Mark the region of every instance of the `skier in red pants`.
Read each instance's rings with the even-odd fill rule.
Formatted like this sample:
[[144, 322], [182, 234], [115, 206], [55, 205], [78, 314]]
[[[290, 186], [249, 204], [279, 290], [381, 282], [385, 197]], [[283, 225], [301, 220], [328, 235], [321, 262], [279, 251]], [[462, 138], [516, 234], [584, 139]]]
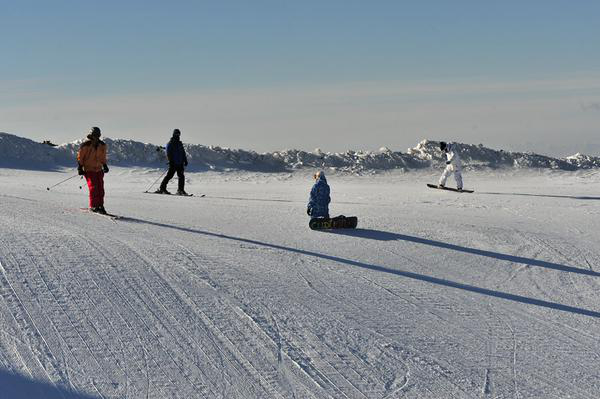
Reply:
[[81, 144], [77, 156], [79, 175], [85, 176], [89, 190], [89, 202], [90, 210], [97, 213], [106, 214], [104, 207], [104, 174], [109, 172], [106, 155], [107, 153], [106, 144], [100, 140], [101, 132], [98, 127], [92, 127], [85, 142]]

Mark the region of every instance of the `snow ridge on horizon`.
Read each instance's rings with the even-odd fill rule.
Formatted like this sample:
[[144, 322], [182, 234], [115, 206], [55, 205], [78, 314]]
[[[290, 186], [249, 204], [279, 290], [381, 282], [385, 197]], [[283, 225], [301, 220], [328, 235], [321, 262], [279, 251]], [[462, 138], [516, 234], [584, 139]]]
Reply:
[[[442, 166], [444, 161], [443, 155], [439, 149], [439, 141], [423, 140], [414, 147], [409, 149], [404, 153], [383, 147], [378, 151], [368, 151], [324, 152], [318, 149], [312, 152], [297, 150], [286, 150], [263, 153], [247, 150], [225, 148], [198, 144], [184, 144], [187, 152], [191, 171], [214, 170], [220, 171], [241, 170], [263, 172], [282, 172], [306, 168], [325, 168], [342, 172], [359, 173], [398, 169], [406, 171]], [[577, 154], [563, 158], [555, 158], [530, 152], [515, 152], [491, 149], [481, 144], [477, 145], [458, 143], [463, 167], [467, 169], [496, 169], [507, 168], [522, 169], [529, 168], [573, 171], [600, 167], [600, 157]], [[0, 167], [47, 170], [62, 167], [75, 166], [76, 153], [82, 139], [54, 147], [8, 133], [0, 133]], [[108, 146], [110, 164], [117, 166], [160, 167], [166, 164], [166, 156], [163, 147], [127, 139], [103, 138]]]

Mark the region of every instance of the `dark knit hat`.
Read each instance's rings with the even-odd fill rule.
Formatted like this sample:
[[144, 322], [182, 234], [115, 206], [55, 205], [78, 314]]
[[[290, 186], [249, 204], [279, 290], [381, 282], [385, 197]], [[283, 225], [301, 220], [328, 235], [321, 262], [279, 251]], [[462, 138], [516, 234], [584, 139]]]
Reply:
[[89, 133], [87, 137], [88, 139], [92, 139], [94, 137], [99, 138], [101, 135], [101, 131], [99, 127], [92, 127], [91, 129], [90, 127]]

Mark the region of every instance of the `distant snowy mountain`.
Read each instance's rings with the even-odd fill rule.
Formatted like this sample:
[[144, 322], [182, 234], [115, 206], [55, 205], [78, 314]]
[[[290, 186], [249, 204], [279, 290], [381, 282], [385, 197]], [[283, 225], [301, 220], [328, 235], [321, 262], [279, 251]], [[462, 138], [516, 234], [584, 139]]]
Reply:
[[[267, 153], [192, 144], [185, 144], [191, 170], [242, 170], [268, 172], [280, 172], [305, 168], [326, 168], [346, 172], [358, 173], [396, 169], [411, 170], [438, 167], [443, 164], [444, 160], [437, 141], [423, 140], [405, 153], [393, 151], [384, 147], [377, 151], [348, 151], [341, 153], [324, 152], [318, 149], [312, 152], [296, 150], [286, 150]], [[465, 169], [473, 169], [528, 168], [562, 170], [574, 170], [600, 167], [600, 158], [579, 154], [562, 159], [531, 153], [512, 152], [487, 148], [482, 145], [459, 144], [460, 154]], [[44, 170], [67, 166], [75, 166], [76, 152], [82, 140], [60, 145], [55, 147], [6, 133], [0, 133], [0, 167], [9, 167]], [[105, 138], [109, 151], [110, 164], [121, 166], [163, 167], [166, 163], [166, 155], [163, 147], [131, 140]]]
[[565, 161], [573, 165], [578, 169], [582, 169], [599, 168], [600, 166], [600, 157], [595, 157], [582, 154], [578, 153], [576, 154], [565, 158]]
[[[559, 159], [533, 153], [510, 152], [501, 150], [496, 150], [485, 147], [481, 144], [477, 145], [459, 144], [459, 154], [464, 167], [473, 169], [485, 167], [494, 169], [499, 168], [536, 168], [566, 170], [575, 170], [581, 168], [577, 163], [570, 162], [566, 159]], [[412, 155], [420, 159], [430, 161], [433, 163], [440, 163], [444, 161], [443, 155], [439, 148], [439, 141], [434, 141], [424, 140], [415, 147], [408, 150], [408, 154]]]
[[74, 161], [65, 152], [46, 144], [38, 143], [28, 139], [5, 133], [0, 133], [0, 167], [15, 167], [13, 168], [40, 170], [54, 169], [58, 166], [73, 165]]

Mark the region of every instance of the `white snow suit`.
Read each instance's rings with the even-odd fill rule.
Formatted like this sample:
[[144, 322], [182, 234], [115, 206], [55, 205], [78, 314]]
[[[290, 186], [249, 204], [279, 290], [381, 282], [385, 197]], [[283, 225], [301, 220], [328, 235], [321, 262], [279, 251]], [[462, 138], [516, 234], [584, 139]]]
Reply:
[[461, 190], [463, 186], [461, 170], [461, 163], [459, 155], [457, 151], [456, 145], [452, 143], [448, 143], [446, 148], [445, 153], [447, 160], [447, 164], [445, 169], [442, 175], [439, 180], [439, 185], [445, 186], [448, 176], [452, 173], [454, 173], [454, 177], [457, 185], [457, 189]]

